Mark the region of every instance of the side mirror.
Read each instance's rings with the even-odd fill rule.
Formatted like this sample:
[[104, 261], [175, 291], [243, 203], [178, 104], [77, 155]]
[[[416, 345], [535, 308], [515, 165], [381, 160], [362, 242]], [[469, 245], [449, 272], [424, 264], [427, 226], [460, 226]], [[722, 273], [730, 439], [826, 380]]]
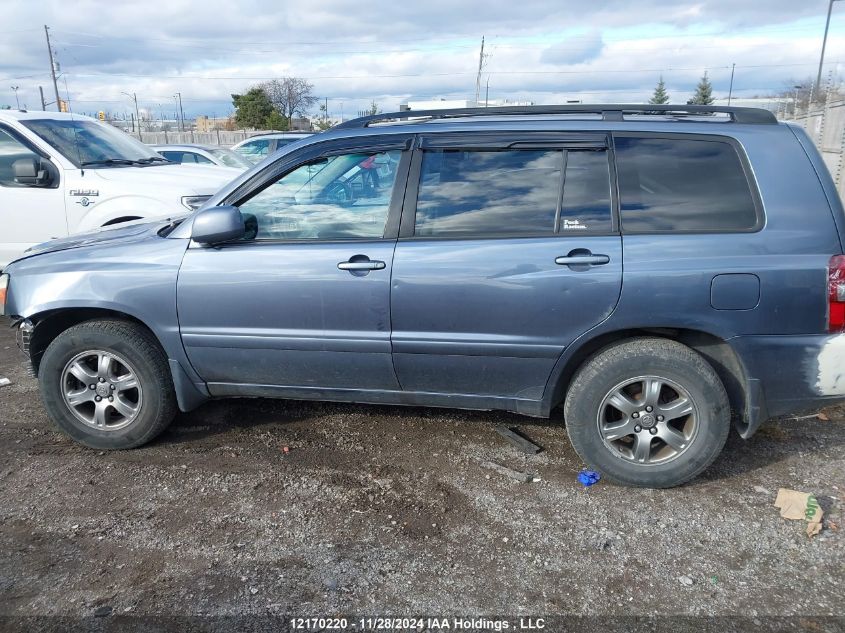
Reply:
[[198, 243], [208, 245], [220, 243], [242, 238], [245, 233], [245, 221], [238, 207], [228, 206], [211, 207], [198, 212], [194, 219], [192, 230], [192, 239]]
[[22, 185], [36, 187], [46, 187], [50, 185], [52, 180], [49, 170], [44, 166], [38, 158], [26, 158], [13, 161], [12, 166], [15, 182]]

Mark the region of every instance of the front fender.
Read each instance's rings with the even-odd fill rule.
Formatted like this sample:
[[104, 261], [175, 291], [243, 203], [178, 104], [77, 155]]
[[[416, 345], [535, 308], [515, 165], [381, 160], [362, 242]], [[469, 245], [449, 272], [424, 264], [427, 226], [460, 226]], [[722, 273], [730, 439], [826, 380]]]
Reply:
[[7, 304], [10, 314], [37, 321], [39, 316], [61, 310], [105, 310], [125, 314], [142, 323], [157, 337], [168, 357], [179, 362], [193, 381], [201, 383], [186, 356], [181, 342], [176, 306], [176, 280], [188, 240], [159, 238], [155, 236], [132, 243], [102, 244], [41, 254], [17, 261], [9, 267], [10, 280]]

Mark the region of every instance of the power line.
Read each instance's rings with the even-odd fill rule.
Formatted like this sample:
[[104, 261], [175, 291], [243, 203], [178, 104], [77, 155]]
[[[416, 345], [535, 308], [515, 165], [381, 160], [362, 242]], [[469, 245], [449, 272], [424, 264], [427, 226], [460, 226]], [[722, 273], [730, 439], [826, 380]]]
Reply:
[[[699, 71], [706, 69], [730, 69], [732, 64], [718, 65], [705, 65], [707, 66], [624, 69], [557, 70], [527, 70], [487, 71], [492, 75], [587, 75], [600, 74], [674, 72]], [[278, 75], [246, 76], [182, 75], [115, 73], [74, 72], [68, 74], [78, 77], [112, 77], [197, 80], [257, 81], [275, 78]], [[431, 73], [371, 74], [349, 75], [311, 75], [306, 78], [310, 80], [335, 79], [413, 78], [424, 77], [477, 75], [477, 71], [452, 71], [454, 72]], [[803, 63], [736, 65], [737, 69], [815, 66], [816, 62], [801, 62]], [[843, 63], [838, 60], [832, 60], [828, 63]]]

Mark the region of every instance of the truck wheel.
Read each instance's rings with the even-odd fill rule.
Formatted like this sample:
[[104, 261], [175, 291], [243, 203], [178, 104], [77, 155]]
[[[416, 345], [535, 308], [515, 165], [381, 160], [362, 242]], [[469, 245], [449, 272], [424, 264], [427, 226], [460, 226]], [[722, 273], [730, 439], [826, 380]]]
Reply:
[[169, 368], [164, 354], [150, 333], [143, 328], [130, 322], [115, 320], [97, 320], [81, 323], [63, 332], [47, 347], [39, 367], [39, 380], [42, 399], [49, 415], [61, 430], [80, 443], [95, 449], [126, 449], [141, 446], [159, 435], [171, 422], [177, 410], [175, 395]]
[[658, 338], [639, 338], [616, 344], [599, 352], [580, 368], [569, 387], [564, 407], [564, 415], [568, 433], [575, 450], [585, 462], [613, 481], [626, 485], [657, 488], [677, 486], [695, 477], [711, 464], [724, 447], [730, 428], [730, 407], [724, 387], [713, 368], [695, 351], [675, 341]]

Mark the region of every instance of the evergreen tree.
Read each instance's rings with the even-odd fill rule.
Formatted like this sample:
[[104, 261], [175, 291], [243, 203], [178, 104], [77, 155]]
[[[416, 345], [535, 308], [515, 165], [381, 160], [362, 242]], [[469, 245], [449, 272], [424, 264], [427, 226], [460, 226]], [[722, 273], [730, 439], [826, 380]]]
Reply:
[[273, 130], [285, 131], [289, 129], [288, 121], [278, 111], [274, 109], [266, 119], [265, 127], [268, 129]]
[[696, 92], [692, 98], [688, 100], [687, 104], [694, 105], [711, 105], [714, 101], [712, 94], [712, 85], [709, 79], [706, 70], [696, 88]]
[[666, 104], [670, 102], [669, 96], [665, 88], [665, 84], [662, 76], [661, 76], [657, 85], [655, 88], [653, 95], [649, 101], [650, 104]]
[[236, 109], [235, 118], [237, 125], [243, 128], [260, 128], [264, 126], [268, 118], [274, 111], [273, 106], [265, 91], [260, 88], [253, 88], [243, 95], [232, 94], [233, 104]]

